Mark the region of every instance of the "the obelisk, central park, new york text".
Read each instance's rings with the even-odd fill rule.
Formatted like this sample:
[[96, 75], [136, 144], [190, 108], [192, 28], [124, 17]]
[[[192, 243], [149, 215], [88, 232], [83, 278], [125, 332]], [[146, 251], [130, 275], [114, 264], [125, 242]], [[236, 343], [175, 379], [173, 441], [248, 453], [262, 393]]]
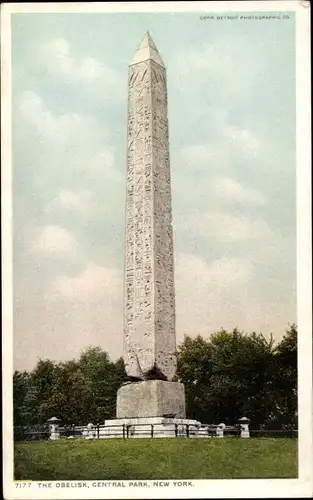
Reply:
[[124, 364], [130, 382], [119, 388], [117, 398], [117, 418], [154, 417], [168, 415], [185, 418], [185, 401], [184, 386], [175, 380], [177, 362], [176, 353], [174, 275], [173, 262], [173, 244], [168, 122], [166, 70], [160, 55], [148, 31], [138, 49], [129, 68], [128, 85], [128, 125], [125, 264]]

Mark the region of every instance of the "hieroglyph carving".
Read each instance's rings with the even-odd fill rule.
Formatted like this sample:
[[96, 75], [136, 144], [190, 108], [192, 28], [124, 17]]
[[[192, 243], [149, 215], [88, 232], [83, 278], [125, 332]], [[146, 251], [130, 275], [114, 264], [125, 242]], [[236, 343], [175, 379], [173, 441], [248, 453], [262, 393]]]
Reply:
[[127, 188], [126, 213], [125, 297], [124, 358], [126, 371], [129, 376], [141, 379], [148, 378], [150, 373], [156, 373], [168, 380], [172, 380], [176, 372], [175, 303], [174, 294], [173, 249], [169, 152], [166, 77], [165, 68], [150, 59], [129, 66]]

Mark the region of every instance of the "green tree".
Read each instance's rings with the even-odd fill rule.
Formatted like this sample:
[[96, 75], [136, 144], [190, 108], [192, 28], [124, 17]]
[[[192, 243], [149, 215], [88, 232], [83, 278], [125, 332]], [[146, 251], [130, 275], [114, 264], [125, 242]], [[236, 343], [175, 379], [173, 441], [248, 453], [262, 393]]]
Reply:
[[177, 363], [178, 367], [177, 371], [178, 375], [178, 380], [184, 383], [185, 387], [187, 415], [191, 418], [198, 419], [205, 422], [208, 418], [211, 407], [207, 395], [209, 388], [209, 384], [212, 374], [212, 359], [213, 349], [210, 342], [199, 336], [193, 339], [189, 336], [185, 336], [184, 340], [178, 349]]
[[275, 378], [273, 382], [272, 394], [275, 402], [275, 407], [273, 412], [265, 422], [265, 427], [270, 428], [296, 428], [298, 415], [297, 408], [297, 325], [291, 324], [281, 341], [275, 348]]
[[274, 363], [273, 342], [272, 338], [266, 339], [263, 335], [254, 333], [247, 335], [235, 329], [232, 333], [224, 330], [214, 333], [207, 341], [200, 337], [193, 339], [187, 336], [178, 351], [178, 367], [179, 377], [185, 384], [187, 396], [187, 411], [193, 417], [208, 423], [221, 422], [232, 424], [244, 415], [248, 416], [255, 426], [260, 426], [272, 411], [273, 403], [269, 395], [273, 378]]
[[[230, 332], [224, 330], [214, 333], [207, 340], [198, 335], [195, 339], [187, 336], [178, 348], [178, 379], [185, 384], [187, 413], [188, 417], [197, 419], [205, 423], [220, 423], [233, 424], [243, 415], [250, 418], [253, 427], [276, 428], [293, 427], [297, 426], [297, 327], [291, 324], [282, 340], [275, 347], [272, 339], [256, 333], [246, 334], [236, 329]], [[99, 347], [88, 347], [77, 360], [57, 363], [49, 360], [40, 360], [32, 372], [15, 372], [13, 376], [14, 416], [14, 425], [22, 425], [44, 423], [52, 416], [57, 416], [65, 423], [86, 424], [90, 422], [97, 423], [115, 417], [116, 393], [126, 377], [122, 357], [114, 362], [110, 360], [108, 354]]]
[[15, 372], [13, 376], [13, 388], [14, 410], [16, 425], [26, 425], [38, 423], [44, 423], [46, 416], [42, 406], [55, 384], [55, 371], [56, 367], [55, 363], [49, 360], [39, 360], [34, 370], [30, 373], [22, 372], [24, 373]]
[[109, 358], [108, 354], [99, 347], [90, 347], [81, 354], [78, 360], [56, 363], [49, 360], [39, 360], [34, 370], [29, 373], [25, 372], [15, 372], [13, 377], [14, 391], [14, 425], [23, 425], [39, 423], [44, 423], [53, 416], [57, 416], [64, 423], [85, 424], [89, 422], [97, 423], [115, 417], [116, 395], [118, 389], [125, 379], [124, 364], [122, 358], [113, 363]]
[[29, 374], [25, 371], [23, 372], [15, 371], [13, 375], [13, 400], [14, 422], [15, 426], [25, 425], [25, 422], [28, 422], [30, 415], [28, 415], [29, 408], [28, 410], [26, 403], [26, 395], [28, 391], [29, 383]]
[[116, 394], [118, 389], [124, 380], [124, 365], [122, 359], [115, 362], [110, 361], [108, 354], [99, 347], [89, 347], [81, 356], [78, 362], [80, 368], [90, 383], [93, 396], [93, 402], [90, 408], [89, 418], [101, 423], [106, 419], [115, 418], [116, 410]]

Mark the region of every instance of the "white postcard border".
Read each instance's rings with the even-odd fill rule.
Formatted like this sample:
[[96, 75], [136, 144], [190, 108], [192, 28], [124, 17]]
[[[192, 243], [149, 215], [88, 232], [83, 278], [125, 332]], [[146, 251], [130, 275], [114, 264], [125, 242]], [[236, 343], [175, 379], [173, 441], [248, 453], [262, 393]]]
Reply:
[[[2, 111], [1, 115], [2, 135], [2, 259], [3, 278], [2, 283], [3, 300], [2, 304], [3, 316], [2, 329], [3, 353], [3, 405], [4, 495], [6, 499], [31, 499], [130, 498], [254, 498], [270, 497], [274, 498], [311, 497], [313, 488], [312, 369], [312, 335], [311, 286], [312, 280], [311, 257], [311, 240], [310, 111], [310, 90], [309, 69], [310, 53], [309, 44], [310, 34], [309, 1], [283, 1], [181, 2], [125, 3], [47, 3], [3, 4], [1, 11], [2, 42], [1, 46], [2, 64]], [[92, 486], [93, 481], [88, 482], [89, 488], [69, 487], [56, 487], [56, 482], [50, 487], [39, 488], [36, 482], [23, 481], [27, 487], [16, 488], [13, 481], [13, 433], [12, 382], [13, 362], [12, 265], [12, 195], [11, 191], [12, 173], [10, 168], [12, 161], [11, 143], [11, 40], [10, 19], [11, 13], [60, 12], [93, 12], [235, 12], [291, 11], [296, 13], [297, 137], [297, 287], [299, 362], [299, 479], [249, 480], [193, 480], [193, 486], [185, 487], [175, 486], [172, 480], [167, 487], [129, 487], [130, 481], [123, 481], [127, 487], [98, 488]], [[72, 486], [80, 481], [71, 481]], [[151, 486], [155, 481], [147, 481]]]

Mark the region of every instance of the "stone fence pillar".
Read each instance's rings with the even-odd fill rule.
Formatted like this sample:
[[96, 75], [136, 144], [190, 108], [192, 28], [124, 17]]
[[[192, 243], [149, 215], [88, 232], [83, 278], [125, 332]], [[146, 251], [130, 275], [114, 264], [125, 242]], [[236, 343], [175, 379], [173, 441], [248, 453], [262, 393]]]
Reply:
[[248, 418], [244, 417], [243, 417], [237, 421], [240, 425], [241, 431], [241, 437], [244, 438], [248, 438], [250, 437], [249, 426], [250, 421]]
[[59, 421], [61, 420], [56, 417], [52, 417], [47, 421], [49, 425], [50, 433], [50, 438], [51, 440], [55, 440], [60, 438], [59, 427], [58, 423], [61, 422]]
[[94, 425], [95, 424], [90, 423], [87, 425], [88, 435], [87, 434], [86, 439], [95, 439], [97, 434], [97, 431]]
[[221, 423], [217, 426], [216, 431], [216, 437], [219, 438], [223, 438], [224, 436], [224, 428], [226, 427], [224, 423]]

